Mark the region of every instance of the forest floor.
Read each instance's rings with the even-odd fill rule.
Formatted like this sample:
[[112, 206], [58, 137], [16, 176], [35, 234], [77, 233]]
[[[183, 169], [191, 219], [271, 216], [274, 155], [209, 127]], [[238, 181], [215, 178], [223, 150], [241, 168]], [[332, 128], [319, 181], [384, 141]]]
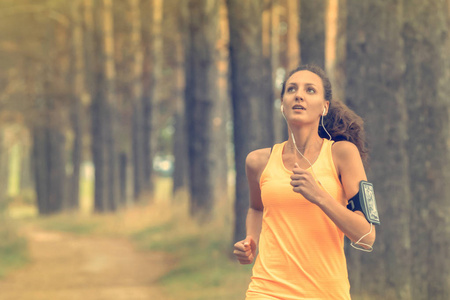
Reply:
[[23, 230], [28, 241], [31, 263], [23, 268], [11, 273], [0, 282], [1, 300], [81, 300], [111, 300], [170, 299], [158, 285], [157, 280], [171, 269], [173, 263], [166, 253], [160, 252], [146, 252], [137, 250], [130, 241], [124, 238], [83, 236], [60, 232], [43, 230], [35, 226], [28, 226]]
[[92, 201], [81, 201], [79, 212], [63, 213], [50, 216], [38, 216], [35, 208], [22, 205], [8, 207], [9, 223], [19, 238], [26, 240], [28, 261], [0, 275], [0, 300], [7, 300], [137, 300], [143, 299], [154, 300], [219, 300], [242, 299], [248, 286], [251, 274], [251, 266], [241, 266], [232, 256], [232, 202], [222, 201], [210, 224], [199, 224], [190, 217], [188, 197], [182, 193], [172, 196], [171, 182], [165, 178], [159, 178], [152, 198], [144, 196], [141, 202], [132, 203], [114, 213], [92, 214]]

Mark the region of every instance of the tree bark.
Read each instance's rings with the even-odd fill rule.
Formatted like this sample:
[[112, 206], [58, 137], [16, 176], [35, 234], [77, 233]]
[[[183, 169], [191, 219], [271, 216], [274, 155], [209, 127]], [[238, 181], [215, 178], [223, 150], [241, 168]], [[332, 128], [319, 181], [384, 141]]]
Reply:
[[134, 186], [134, 197], [137, 199], [144, 191], [148, 189], [145, 171], [144, 125], [145, 119], [142, 100], [143, 94], [142, 82], [144, 54], [143, 52], [141, 20], [140, 5], [140, 0], [130, 0], [129, 3], [130, 16], [129, 21], [131, 25], [129, 52], [132, 54], [130, 74], [131, 101], [133, 108], [132, 144], [133, 154]]
[[186, 117], [188, 131], [188, 141], [190, 180], [190, 214], [202, 222], [211, 219], [216, 195], [214, 192], [216, 164], [213, 152], [215, 148], [213, 133], [213, 122], [216, 98], [217, 84], [216, 51], [215, 47], [218, 22], [218, 1], [212, 0], [190, 0], [189, 5], [189, 40], [186, 49]]
[[[288, 73], [297, 68], [300, 64], [300, 46], [298, 37], [300, 32], [300, 0], [285, 0], [281, 2], [283, 6], [281, 8], [283, 18], [281, 22], [287, 25], [286, 33], [282, 37], [281, 42], [284, 46], [282, 49], [280, 58], [281, 62], [281, 69], [277, 66], [274, 78], [274, 98], [280, 101], [280, 97], [282, 82]], [[288, 132], [287, 123], [278, 109], [274, 109], [274, 114], [275, 142], [279, 143], [288, 139]]]
[[174, 38], [172, 47], [175, 47], [175, 59], [173, 67], [175, 76], [175, 85], [174, 98], [176, 102], [174, 109], [174, 127], [173, 150], [174, 160], [173, 183], [173, 188], [174, 200], [177, 200], [179, 192], [187, 191], [189, 184], [189, 179], [188, 170], [189, 166], [188, 157], [187, 135], [188, 133], [186, 125], [184, 92], [185, 88], [185, 78], [184, 65], [185, 61], [184, 46], [188, 37], [188, 32], [186, 26], [188, 23], [188, 9], [187, 2], [184, 2], [180, 5], [177, 0], [173, 0], [169, 2], [167, 9], [176, 12], [172, 24], [178, 34]]
[[115, 77], [113, 31], [112, 6], [111, 0], [98, 0], [95, 7], [97, 24], [95, 29], [96, 35], [96, 94], [92, 102], [93, 153], [95, 169], [95, 210], [98, 212], [113, 211], [117, 209], [119, 192], [118, 175], [119, 175], [118, 164], [119, 159], [116, 153], [115, 132], [116, 123], [115, 102]]
[[154, 0], [141, 0], [141, 8], [142, 12], [141, 16], [142, 28], [141, 26], [143, 54], [142, 85], [142, 118], [143, 116], [142, 129], [143, 162], [145, 177], [145, 185], [151, 192], [153, 189], [153, 185], [152, 181], [153, 175], [153, 158], [155, 154], [154, 137], [154, 97], [155, 77], [154, 66], [155, 68], [154, 41], [154, 25], [155, 21], [153, 16], [154, 14]]
[[49, 182], [48, 176], [46, 159], [45, 154], [47, 152], [45, 138], [45, 131], [42, 126], [35, 126], [32, 133], [33, 139], [33, 166], [35, 181], [35, 185], [37, 200], [37, 207], [40, 214], [46, 214], [50, 212], [50, 209], [48, 208], [49, 192], [48, 182]]
[[73, 2], [72, 13], [72, 19], [73, 23], [72, 30], [72, 63], [71, 67], [72, 91], [72, 99], [70, 115], [74, 137], [72, 149], [72, 173], [70, 179], [68, 209], [75, 210], [79, 208], [80, 167], [82, 160], [82, 140], [83, 134], [82, 125], [83, 121], [82, 116], [82, 100], [86, 93], [84, 70], [85, 67], [83, 51], [82, 5], [82, 1], [78, 0]]
[[230, 31], [231, 88], [232, 92], [235, 158], [236, 182], [235, 217], [234, 240], [239, 240], [245, 238], [245, 221], [248, 208], [248, 187], [245, 172], [245, 160], [248, 153], [259, 148], [271, 146], [272, 141], [268, 140], [266, 133], [273, 129], [265, 117], [267, 108], [260, 103], [265, 101], [272, 84], [268, 84], [266, 77], [266, 66], [262, 51], [261, 21], [263, 8], [260, 0], [245, 1], [233, 0], [227, 0]]
[[[229, 119], [230, 121], [230, 106], [228, 90], [228, 82], [229, 36], [228, 31], [229, 27], [227, 18], [225, 1], [219, 1], [218, 29], [217, 33], [218, 37], [216, 49], [217, 55], [216, 63], [217, 69], [217, 88], [213, 124], [213, 143], [214, 147], [213, 152], [213, 159], [216, 165], [215, 200], [223, 204], [227, 203], [229, 191], [228, 186], [228, 173], [229, 169], [228, 154], [228, 148], [230, 144], [231, 137], [226, 126]], [[225, 208], [221, 204], [220, 208]]]
[[404, 54], [406, 61], [406, 68], [404, 77], [407, 107], [409, 115], [408, 130], [408, 156], [410, 163], [410, 186], [412, 198], [411, 229], [411, 253], [414, 260], [410, 270], [412, 277], [412, 291], [413, 299], [447, 299], [450, 294], [450, 251], [450, 200], [449, 143], [449, 122], [450, 102], [448, 98], [450, 91], [450, 65], [448, 53], [450, 53], [448, 4], [443, 1], [413, 1], [404, 1], [404, 24], [402, 33], [404, 41]]
[[66, 50], [68, 36], [67, 29], [63, 24], [57, 23], [48, 26], [47, 37], [45, 44], [48, 56], [42, 75], [42, 97], [36, 98], [36, 107], [38, 111], [37, 121], [33, 129], [33, 149], [35, 174], [38, 208], [40, 214], [51, 214], [56, 213], [62, 210], [67, 202], [65, 165], [66, 165], [64, 152], [65, 146], [65, 137], [63, 133], [64, 123], [64, 112], [63, 107], [60, 103], [64, 100], [62, 91], [67, 88], [67, 83], [65, 80], [68, 71], [67, 48]]
[[350, 278], [354, 294], [377, 295], [386, 299], [411, 299], [409, 266], [411, 262], [408, 212], [411, 206], [409, 189], [408, 164], [406, 146], [407, 119], [405, 93], [402, 77], [404, 70], [401, 35], [402, 17], [401, 4], [398, 0], [381, 1], [374, 0], [366, 1], [348, 0], [348, 20], [347, 35], [352, 38], [347, 41], [347, 86], [346, 90], [348, 105], [356, 111], [365, 121], [367, 136], [371, 152], [370, 169], [368, 169], [368, 179], [374, 184], [382, 224], [377, 230], [377, 240], [374, 246], [374, 251], [369, 255], [357, 253], [351, 248], [348, 252]]
[[281, 50], [280, 45], [280, 8], [279, 1], [275, 1], [269, 0], [265, 9], [268, 11], [269, 33], [268, 45], [270, 50], [265, 62], [264, 75], [267, 81], [267, 87], [266, 92], [268, 93], [263, 101], [261, 101], [264, 106], [262, 118], [264, 118], [270, 127], [272, 129], [266, 133], [267, 137], [266, 141], [273, 145], [275, 138], [274, 113], [279, 114], [273, 110], [274, 105], [275, 93], [279, 94], [279, 87], [274, 87], [277, 72], [281, 66], [280, 59]]
[[[91, 138], [92, 158], [94, 166], [94, 210], [98, 212], [102, 212], [107, 210], [107, 203], [106, 199], [107, 195], [104, 190], [105, 180], [104, 162], [105, 158], [102, 152], [102, 146], [104, 142], [104, 137], [102, 133], [103, 121], [102, 113], [103, 99], [102, 89], [100, 87], [103, 81], [102, 62], [101, 55], [102, 49], [100, 44], [101, 34], [98, 28], [99, 18], [99, 0], [84, 0], [85, 10], [86, 46], [86, 56], [87, 68], [92, 72], [87, 72], [88, 84], [88, 88], [91, 94], [91, 129], [92, 131]], [[91, 50], [92, 56], [89, 56], [88, 50]]]
[[302, 0], [300, 6], [300, 34], [299, 38], [301, 50], [301, 64], [311, 64], [313, 63], [323, 68], [325, 67], [325, 0], [316, 0], [312, 1], [308, 0]]
[[300, 28], [300, 23], [299, 14], [300, 10], [299, 5], [299, 0], [286, 0], [286, 10], [288, 27], [287, 29], [286, 52], [285, 65], [284, 63], [285, 68], [288, 72], [294, 69], [299, 66], [300, 58], [300, 47], [298, 39]]
[[347, 37], [346, 32], [346, 21], [347, 15], [346, 4], [346, 0], [327, 0], [326, 13], [326, 22], [325, 61], [325, 69], [333, 87], [333, 98], [345, 102], [345, 87], [346, 83], [345, 74], [346, 50], [346, 41]]
[[114, 52], [113, 16], [112, 8], [113, 4], [112, 0], [103, 0], [103, 26], [104, 40], [103, 38], [104, 55], [105, 91], [105, 107], [106, 117], [105, 119], [106, 153], [108, 160], [108, 188], [109, 196], [108, 200], [110, 209], [116, 211], [118, 204], [119, 186], [118, 182], [119, 170], [118, 165], [119, 159], [116, 148], [116, 123], [117, 119], [116, 106], [116, 95], [115, 81], [116, 73], [115, 69]]
[[54, 113], [49, 107], [48, 100], [44, 100], [41, 112], [41, 117], [45, 117], [33, 128], [33, 154], [35, 181], [36, 186], [38, 209], [39, 213], [44, 215], [48, 214], [52, 214], [62, 211], [65, 193], [65, 183], [66, 179], [65, 170], [65, 164], [63, 152], [65, 139], [63, 135], [60, 131], [60, 127], [57, 121], [51, 125], [48, 121]]
[[6, 142], [5, 144], [5, 129], [2, 128], [2, 130], [0, 130], [0, 178], [3, 178], [0, 182], [0, 213], [5, 208], [7, 204], [6, 200], [7, 194], [8, 181], [5, 179], [9, 178], [9, 174], [8, 157], [7, 152], [8, 146]]

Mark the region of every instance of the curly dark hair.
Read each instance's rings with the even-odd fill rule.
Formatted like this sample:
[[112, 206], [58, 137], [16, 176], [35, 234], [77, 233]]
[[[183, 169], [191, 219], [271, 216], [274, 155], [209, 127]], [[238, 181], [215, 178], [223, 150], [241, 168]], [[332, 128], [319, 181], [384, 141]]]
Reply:
[[[325, 128], [330, 134], [334, 141], [343, 141], [343, 140], [351, 142], [357, 146], [361, 157], [364, 162], [367, 162], [368, 158], [368, 150], [365, 136], [364, 123], [363, 119], [341, 101], [332, 99], [332, 88], [330, 80], [323, 69], [316, 65], [310, 64], [302, 65], [290, 72], [288, 76], [282, 85], [281, 98], [282, 99], [284, 95], [287, 81], [292, 75], [299, 71], [306, 70], [316, 74], [322, 79], [325, 100], [330, 102], [328, 113], [323, 120], [323, 124]], [[328, 135], [320, 124], [318, 131], [320, 137], [329, 139]]]

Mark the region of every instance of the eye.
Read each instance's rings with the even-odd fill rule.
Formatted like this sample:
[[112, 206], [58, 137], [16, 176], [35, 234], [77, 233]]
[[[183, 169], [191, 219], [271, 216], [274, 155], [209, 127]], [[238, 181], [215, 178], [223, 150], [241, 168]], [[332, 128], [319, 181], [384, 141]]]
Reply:
[[293, 86], [289, 87], [287, 89], [288, 94], [289, 93], [294, 93], [296, 90], [297, 89]]
[[310, 87], [309, 86], [306, 90], [308, 94], [315, 94], [316, 92], [316, 90], [314, 88]]

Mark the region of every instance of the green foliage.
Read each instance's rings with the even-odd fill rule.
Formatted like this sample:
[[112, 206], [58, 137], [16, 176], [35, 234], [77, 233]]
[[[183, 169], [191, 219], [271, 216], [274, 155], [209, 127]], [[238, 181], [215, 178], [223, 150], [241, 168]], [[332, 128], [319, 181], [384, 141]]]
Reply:
[[64, 215], [50, 216], [52, 217], [43, 218], [38, 221], [43, 229], [47, 230], [65, 232], [80, 235], [84, 235], [93, 234], [98, 227], [99, 227], [99, 223], [92, 219], [83, 219], [78, 216], [74, 216], [63, 214]]
[[161, 278], [161, 283], [172, 297], [176, 299], [195, 300], [210, 299], [213, 294], [215, 299], [239, 299], [243, 298], [251, 276], [251, 266], [241, 266], [232, 257], [231, 239], [227, 236], [227, 226], [212, 226], [208, 228], [200, 228], [186, 221], [179, 220], [175, 221], [172, 220], [160, 225], [150, 227], [133, 234], [133, 238], [142, 249], [153, 251], [161, 251], [172, 254], [177, 262], [174, 268]]
[[4, 219], [0, 215], [0, 278], [4, 277], [8, 272], [25, 264], [28, 260], [28, 253], [27, 244], [26, 240], [18, 235], [14, 226], [8, 221]]

